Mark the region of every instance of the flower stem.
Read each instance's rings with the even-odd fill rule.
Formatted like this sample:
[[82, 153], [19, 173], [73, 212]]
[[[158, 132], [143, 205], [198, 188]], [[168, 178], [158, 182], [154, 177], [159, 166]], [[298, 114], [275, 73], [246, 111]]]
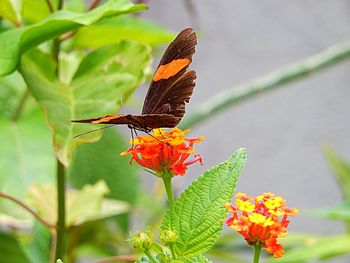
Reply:
[[58, 160], [57, 161], [57, 204], [58, 202], [57, 208], [58, 216], [57, 227], [57, 231], [56, 254], [56, 259], [61, 259], [63, 260], [65, 253], [66, 236], [65, 217], [65, 173], [63, 164]]
[[316, 73], [324, 69], [332, 66], [350, 58], [350, 42], [346, 42], [332, 46], [321, 52], [313, 56], [307, 58], [297, 63], [291, 64], [286, 67], [275, 71], [260, 78], [258, 78], [247, 83], [222, 92], [203, 102], [200, 105], [197, 109], [192, 110], [192, 113], [187, 115], [182, 121], [180, 125], [183, 130], [205, 121], [216, 113], [218, 113], [232, 106], [236, 106], [240, 103], [278, 87], [285, 87], [284, 84], [304, 78], [309, 75]]
[[153, 256], [147, 248], [145, 251], [146, 256], [148, 257], [151, 262], [156, 263], [157, 263], [157, 261]]
[[174, 196], [173, 194], [171, 177], [164, 177], [162, 178], [163, 180], [166, 191], [168, 199], [168, 200], [170, 207], [172, 207], [174, 203]]
[[260, 256], [261, 252], [261, 248], [262, 248], [260, 244], [257, 242], [256, 244], [255, 242], [254, 249], [254, 259], [253, 263], [258, 263], [259, 261]]

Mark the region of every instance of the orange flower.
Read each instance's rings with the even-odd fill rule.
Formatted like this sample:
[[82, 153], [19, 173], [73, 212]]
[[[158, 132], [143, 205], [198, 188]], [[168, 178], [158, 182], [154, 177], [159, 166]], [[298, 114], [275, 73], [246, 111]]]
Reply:
[[[227, 202], [225, 205], [229, 212], [234, 215], [225, 221], [227, 225], [241, 234], [245, 238], [249, 245], [253, 246], [257, 244], [266, 249], [266, 251], [276, 257], [282, 257], [284, 253], [283, 246], [277, 243], [277, 238], [286, 237], [287, 228], [289, 223], [288, 216], [290, 217], [299, 213], [298, 209], [286, 207], [284, 199], [272, 193], [265, 193], [255, 198], [247, 196], [243, 193], [237, 193], [236, 208]], [[239, 216], [239, 211], [241, 212]]]
[[131, 163], [135, 160], [139, 164], [144, 167], [157, 176], [162, 177], [166, 176], [171, 178], [175, 175], [186, 175], [187, 166], [199, 161], [202, 165], [202, 159], [200, 155], [194, 155], [194, 159], [186, 161], [194, 152], [193, 145], [205, 139], [203, 136], [196, 138], [187, 138], [183, 137], [190, 131], [188, 130], [183, 131], [177, 128], [175, 128], [169, 131], [164, 131], [161, 129], [154, 129], [152, 135], [138, 136], [137, 139], [131, 139], [130, 144], [134, 146], [120, 154], [123, 155], [132, 154]]

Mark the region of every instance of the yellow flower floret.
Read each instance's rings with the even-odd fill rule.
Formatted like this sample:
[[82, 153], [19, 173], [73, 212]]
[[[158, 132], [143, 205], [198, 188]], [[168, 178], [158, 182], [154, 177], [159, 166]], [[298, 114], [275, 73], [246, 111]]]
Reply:
[[270, 219], [272, 218], [267, 218], [267, 217], [261, 214], [257, 213], [253, 213], [248, 217], [251, 222], [264, 227], [273, 225], [275, 223]]
[[256, 206], [248, 201], [244, 201], [240, 199], [237, 199], [236, 202], [236, 206], [237, 206], [239, 210], [247, 212], [251, 212], [254, 211], [255, 207]]

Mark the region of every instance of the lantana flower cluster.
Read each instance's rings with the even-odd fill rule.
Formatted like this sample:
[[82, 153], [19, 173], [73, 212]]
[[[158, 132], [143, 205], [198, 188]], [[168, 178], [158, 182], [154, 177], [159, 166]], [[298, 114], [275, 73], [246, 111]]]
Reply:
[[272, 193], [264, 193], [261, 195], [254, 198], [243, 193], [237, 193], [235, 207], [228, 203], [224, 204], [229, 212], [234, 215], [225, 221], [227, 225], [242, 235], [248, 243], [250, 245], [254, 246], [258, 245], [266, 249], [267, 252], [277, 258], [283, 256], [284, 252], [283, 246], [277, 242], [277, 238], [281, 238], [286, 236], [289, 222], [291, 222], [287, 218], [299, 213], [298, 209], [287, 207], [283, 198]]
[[147, 169], [152, 173], [160, 177], [168, 176], [171, 177], [177, 175], [184, 176], [188, 166], [196, 162], [200, 162], [202, 165], [202, 159], [200, 155], [194, 155], [193, 159], [187, 160], [196, 151], [193, 149], [193, 145], [205, 139], [203, 136], [196, 138], [185, 138], [185, 135], [190, 131], [188, 130], [183, 131], [178, 128], [174, 128], [169, 131], [165, 131], [162, 129], [154, 129], [152, 135], [137, 136], [137, 139], [131, 139], [129, 143], [133, 146], [126, 151], [122, 152], [121, 155], [131, 154], [132, 158], [130, 162], [136, 161], [140, 165]]

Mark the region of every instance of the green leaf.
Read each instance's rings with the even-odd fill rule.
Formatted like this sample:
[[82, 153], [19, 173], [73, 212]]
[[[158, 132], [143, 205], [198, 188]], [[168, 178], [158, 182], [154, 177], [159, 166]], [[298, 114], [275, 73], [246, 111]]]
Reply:
[[178, 234], [178, 240], [175, 246], [176, 252], [180, 255], [187, 258], [194, 257], [209, 250], [214, 244], [218, 236], [222, 229], [223, 222], [227, 214], [227, 210], [224, 206], [225, 202], [229, 202], [232, 198], [237, 180], [246, 160], [246, 149], [239, 149], [225, 162], [208, 170], [205, 174], [191, 184], [191, 186], [182, 193], [173, 206], [167, 213], [161, 227], [162, 230], [172, 230]]
[[346, 199], [350, 199], [350, 164], [349, 162], [345, 160], [334, 152], [331, 147], [324, 147], [324, 153], [337, 181], [339, 186], [340, 187], [345, 198]]
[[[137, 169], [129, 164], [129, 158], [118, 154], [128, 148], [121, 135], [114, 130], [110, 129], [106, 129], [102, 137], [98, 142], [80, 145], [75, 153], [72, 164], [68, 171], [69, 178], [72, 184], [76, 188], [81, 188], [86, 184], [93, 184], [102, 179], [106, 182], [110, 191], [107, 197], [128, 202], [130, 204], [134, 204], [136, 200], [139, 186], [139, 182], [137, 174]], [[124, 218], [123, 227], [125, 231], [128, 231], [127, 226], [127, 218]]]
[[14, 73], [5, 77], [0, 77], [0, 116], [6, 117], [6, 118], [10, 119], [14, 113], [14, 109], [16, 108], [19, 103], [19, 99], [26, 91], [26, 86], [21, 76], [18, 72], [14, 72]]
[[45, 111], [49, 125], [54, 133], [53, 141], [56, 155], [66, 167], [70, 164], [73, 151], [79, 143], [96, 141], [101, 136], [101, 132], [93, 133], [73, 139], [75, 135], [83, 133], [96, 127], [89, 124], [73, 124], [70, 120], [82, 119], [114, 114], [120, 109], [122, 101], [128, 98], [133, 91], [144, 81], [151, 61], [150, 50], [148, 46], [132, 42], [123, 41], [117, 45], [100, 48], [86, 56], [69, 86], [58, 81], [55, 75], [55, 64], [50, 56], [37, 50], [32, 50], [25, 55], [22, 60], [22, 70], [23, 76], [32, 94]]
[[89, 26], [81, 28], [73, 38], [73, 44], [75, 47], [86, 48], [93, 48], [100, 47], [105, 45], [118, 43], [122, 40], [134, 40], [138, 42], [156, 45], [168, 43], [174, 39], [175, 35], [163, 28], [151, 22], [130, 16], [119, 17], [107, 18], [100, 21]]
[[4, 263], [29, 263], [28, 259], [21, 248], [17, 240], [12, 236], [3, 232], [0, 232], [0, 248], [1, 262]]
[[286, 251], [285, 255], [281, 258], [275, 259], [271, 258], [271, 259], [265, 261], [266, 263], [281, 262], [315, 262], [315, 260], [322, 260], [332, 258], [337, 256], [350, 255], [350, 235], [340, 235], [338, 236], [325, 236], [319, 239], [309, 240], [309, 242], [303, 244], [301, 243], [299, 248], [291, 249]]
[[6, 75], [11, 73], [17, 68], [21, 54], [34, 47], [46, 41], [54, 38], [60, 35], [86, 25], [90, 25], [105, 17], [107, 17], [144, 10], [147, 6], [143, 5], [135, 5], [126, 0], [110, 0], [102, 5], [85, 14], [72, 12], [65, 10], [59, 11], [52, 14], [45, 19], [37, 23], [30, 26], [9, 30], [0, 34], [0, 75]]
[[[67, 214], [66, 223], [67, 227], [74, 225], [78, 225], [86, 222], [105, 218], [127, 212], [130, 209], [127, 203], [120, 201], [108, 199], [104, 199], [103, 196], [108, 193], [108, 189], [106, 185], [102, 180], [93, 185], [86, 185], [81, 191], [71, 189], [67, 191], [66, 208]], [[57, 222], [57, 199], [54, 185], [36, 185], [36, 184], [29, 188], [28, 201], [37, 211], [43, 218], [50, 222]]]
[[29, 238], [23, 239], [21, 240], [21, 244], [26, 254], [32, 263], [43, 262], [50, 262], [50, 250], [51, 234], [47, 227], [40, 223], [36, 221], [34, 224]]
[[81, 0], [66, 0], [64, 4], [64, 9], [77, 12], [82, 12], [86, 9], [85, 2], [87, 1]]
[[14, 24], [18, 26], [20, 25], [21, 21], [21, 12], [22, 0], [2, 0], [0, 4], [0, 17], [2, 17], [10, 21]]
[[[48, 7], [47, 0], [38, 0], [32, 1], [25, 0], [23, 3], [22, 9], [22, 13], [24, 20], [28, 23], [35, 23], [40, 21], [44, 19], [49, 16], [51, 12]], [[52, 4], [52, 5], [56, 10], [57, 4], [57, 0], [50, 0]]]
[[[50, 132], [43, 119], [43, 114], [38, 111], [22, 117], [19, 121], [15, 123], [3, 118], [0, 118], [0, 185], [0, 191], [4, 192], [17, 198], [24, 200], [27, 189], [33, 182], [44, 183], [54, 182], [55, 168], [56, 164], [53, 152], [50, 143]], [[8, 201], [0, 200], [0, 213], [5, 213], [8, 220], [10, 215], [18, 219], [33, 219], [30, 215], [21, 208]]]

